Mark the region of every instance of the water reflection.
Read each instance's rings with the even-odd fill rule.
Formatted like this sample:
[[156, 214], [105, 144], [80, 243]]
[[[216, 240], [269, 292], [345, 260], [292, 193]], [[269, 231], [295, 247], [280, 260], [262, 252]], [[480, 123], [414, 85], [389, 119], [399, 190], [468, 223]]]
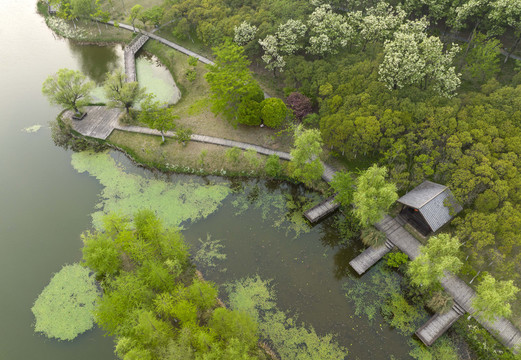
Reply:
[[109, 46], [79, 45], [76, 43], [68, 42], [72, 54], [78, 61], [78, 63], [82, 72], [99, 85], [103, 82], [107, 73], [115, 70], [119, 67], [123, 68], [123, 51], [121, 45]]

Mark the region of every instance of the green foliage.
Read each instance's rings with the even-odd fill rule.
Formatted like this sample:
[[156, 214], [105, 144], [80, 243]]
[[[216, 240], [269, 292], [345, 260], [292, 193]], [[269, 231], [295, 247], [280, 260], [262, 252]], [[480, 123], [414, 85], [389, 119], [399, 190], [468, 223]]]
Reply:
[[281, 175], [282, 171], [282, 165], [280, 162], [279, 156], [275, 154], [271, 154], [273, 155], [268, 156], [268, 160], [267, 158], [265, 165], [265, 170], [266, 174], [272, 177], [277, 177]]
[[406, 264], [409, 259], [407, 254], [400, 252], [393, 252], [389, 253], [385, 256], [386, 260], [386, 265], [392, 268], [399, 268], [404, 264]]
[[386, 234], [380, 231], [373, 227], [370, 227], [362, 229], [361, 236], [362, 241], [365, 245], [370, 246], [377, 248], [385, 245], [387, 238]]
[[499, 40], [495, 39], [489, 39], [483, 34], [479, 33], [476, 34], [472, 44], [466, 46], [471, 46], [467, 54], [466, 60], [465, 73], [466, 77], [472, 80], [478, 80], [481, 84], [492, 78], [501, 70], [499, 64], [500, 48], [501, 44]]
[[83, 245], [82, 251], [85, 264], [90, 268], [96, 272], [98, 278], [103, 278], [103, 277], [116, 275], [120, 270], [122, 266], [122, 261], [120, 257], [120, 254], [114, 241], [110, 237], [105, 234], [94, 234], [87, 232], [82, 235]]
[[76, 114], [81, 113], [80, 109], [91, 101], [90, 93], [94, 88], [94, 82], [88, 81], [85, 75], [78, 71], [66, 69], [60, 69], [57, 73], [47, 78], [42, 85], [42, 92], [48, 99], [51, 104], [62, 106], [66, 109], [74, 110]]
[[192, 131], [191, 129], [186, 127], [178, 126], [176, 130], [176, 133], [174, 138], [176, 139], [178, 143], [182, 144], [184, 147], [191, 139]]
[[509, 302], [514, 300], [516, 293], [520, 290], [514, 285], [512, 280], [506, 281], [496, 281], [496, 279], [487, 273], [476, 288], [476, 296], [473, 301], [472, 306], [476, 311], [478, 316], [484, 318], [485, 320], [494, 322], [496, 318], [501, 316], [508, 317], [512, 312]]
[[242, 124], [246, 125], [257, 126], [262, 123], [261, 114], [261, 106], [259, 102], [250, 98], [244, 98], [239, 104], [237, 110], [237, 121]]
[[197, 66], [198, 60], [197, 58], [193, 56], [189, 56], [188, 59], [188, 64], [191, 66], [195, 66], [193, 67]]
[[451, 309], [454, 304], [452, 297], [444, 291], [437, 291], [433, 293], [433, 294], [431, 299], [427, 302], [426, 306], [431, 310], [436, 313], [447, 313]]
[[248, 314], [258, 320], [260, 333], [269, 339], [275, 346], [282, 360], [299, 359], [311, 360], [316, 359], [334, 360], [343, 359], [347, 356], [347, 350], [335, 343], [331, 334], [320, 337], [316, 333], [313, 328], [297, 324], [296, 319], [279, 310], [275, 306], [275, 294], [271, 288], [269, 281], [263, 280], [258, 276], [231, 283], [227, 288], [231, 308]]
[[396, 272], [385, 268], [380, 262], [374, 266], [365, 274], [363, 279], [349, 278], [342, 286], [348, 300], [354, 303], [355, 307], [355, 315], [360, 316], [365, 315], [369, 321], [373, 321], [377, 315], [381, 312], [383, 303], [394, 294], [400, 292], [400, 277]]
[[154, 95], [147, 95], [141, 103], [141, 111], [138, 117], [139, 121], [152, 129], [160, 131], [163, 142], [165, 141], [164, 134], [167, 131], [175, 129], [175, 124], [174, 120], [179, 118], [179, 116], [174, 115], [172, 108], [168, 107], [166, 103], [162, 103], [158, 101], [154, 101]]
[[209, 327], [219, 334], [220, 338], [226, 342], [230, 341], [232, 339], [237, 339], [242, 343], [251, 349], [255, 348], [257, 341], [257, 331], [258, 333], [257, 325], [251, 316], [246, 313], [238, 311], [232, 311], [225, 308], [217, 308], [213, 313], [212, 317], [209, 323]]
[[185, 74], [188, 81], [193, 82], [196, 80], [197, 75], [197, 71], [194, 69], [188, 69]]
[[241, 155], [241, 149], [237, 147], [233, 147], [228, 149], [227, 149], [225, 155], [228, 161], [232, 162], [234, 164], [238, 163], [240, 155]]
[[260, 160], [259, 158], [256, 150], [252, 148], [248, 148], [244, 153], [244, 157], [250, 166], [256, 169], [257, 168], [258, 168], [260, 164]]
[[288, 109], [282, 100], [278, 98], [267, 98], [262, 101], [260, 105], [261, 111], [261, 117], [264, 124], [265, 125], [272, 128], [279, 128], [285, 120], [288, 113]]
[[411, 336], [421, 324], [424, 319], [418, 308], [411, 306], [401, 294], [395, 292], [382, 306], [382, 313], [388, 324], [396, 329], [405, 336]]
[[117, 69], [114, 73], [108, 73], [103, 86], [104, 87], [105, 95], [108, 100], [107, 106], [125, 108], [127, 115], [130, 113], [130, 108], [134, 106], [146, 97], [146, 88], [141, 88], [137, 82], [127, 82], [125, 73], [121, 69]]
[[412, 358], [420, 360], [459, 360], [460, 358], [458, 351], [456, 347], [448, 337], [445, 335], [437, 339], [435, 343], [429, 347], [428, 347], [416, 340], [411, 340], [409, 343], [413, 346], [413, 350], [410, 351], [409, 354]]
[[102, 199], [97, 208], [100, 209], [93, 214], [93, 223], [96, 228], [101, 228], [103, 215], [112, 212], [128, 216], [132, 215], [137, 209], [144, 208], [153, 210], [164, 222], [167, 227], [179, 226], [183, 221], [189, 220], [194, 221], [207, 216], [216, 210], [226, 196], [230, 193], [230, 189], [223, 185], [203, 185], [193, 182], [166, 182], [154, 179], [149, 179], [126, 172], [122, 166], [117, 164], [107, 153], [94, 154], [86, 152], [72, 154], [72, 165], [79, 172], [87, 171], [93, 176], [97, 178], [104, 187], [100, 197]]
[[334, 190], [337, 194], [335, 200], [343, 206], [349, 208], [352, 206], [354, 189], [354, 181], [351, 173], [347, 171], [343, 172], [336, 172], [331, 180], [330, 185]]
[[320, 156], [322, 153], [322, 139], [319, 131], [312, 129], [304, 130], [300, 124], [296, 129], [294, 135], [295, 139], [293, 148], [290, 152], [291, 158], [290, 165], [290, 171], [293, 177], [307, 185], [311, 185], [314, 181], [319, 180], [324, 170], [324, 167], [320, 160]]
[[353, 195], [353, 199], [355, 206], [354, 214], [359, 219], [360, 223], [364, 228], [375, 224], [380, 221], [398, 198], [395, 185], [386, 181], [387, 169], [384, 167], [380, 167], [374, 165], [360, 174], [356, 181], [356, 189]]
[[216, 306], [217, 300], [218, 290], [214, 284], [209, 282], [202, 281], [198, 279], [194, 279], [191, 285], [187, 289], [187, 299], [197, 306], [198, 311], [203, 312], [211, 309]]
[[[253, 102], [260, 102], [264, 98], [262, 91], [257, 83], [253, 78], [248, 67], [250, 63], [244, 55], [244, 49], [229, 41], [227, 41], [214, 49], [215, 65], [209, 66], [209, 72], [204, 75], [210, 87], [212, 105], [211, 109], [216, 114], [222, 114], [232, 125], [236, 126], [240, 122], [245, 122], [249, 123], [253, 122], [253, 118], [247, 111]], [[251, 116], [241, 120], [240, 114], [244, 116], [246, 114]]]
[[[204, 242], [200, 237], [198, 240], [201, 244], [200, 248], [196, 252], [194, 259], [197, 263], [207, 267], [213, 269], [217, 268], [219, 262], [224, 260], [227, 258], [226, 254], [222, 252], [225, 246], [221, 244], [221, 240], [217, 239], [212, 239], [210, 234], [208, 234], [206, 239]], [[227, 269], [223, 269], [220, 271], [224, 271]]]
[[453, 237], [448, 234], [440, 234], [435, 236], [430, 237], [427, 244], [420, 249], [420, 255], [410, 263], [407, 271], [411, 278], [411, 283], [418, 286], [422, 285], [426, 287], [430, 287], [438, 283], [445, 275], [445, 270], [457, 275], [463, 264], [459, 257], [459, 253], [460, 243], [458, 237]]
[[35, 316], [36, 321], [35, 326], [35, 331], [41, 332], [50, 338], [55, 338], [59, 340], [72, 340], [82, 333], [92, 328], [94, 324], [93, 310], [99, 297], [99, 293], [94, 278], [89, 274], [89, 270], [83, 267], [79, 264], [65, 265], [59, 272], [54, 275], [49, 283], [38, 297], [35, 302], [31, 310]]

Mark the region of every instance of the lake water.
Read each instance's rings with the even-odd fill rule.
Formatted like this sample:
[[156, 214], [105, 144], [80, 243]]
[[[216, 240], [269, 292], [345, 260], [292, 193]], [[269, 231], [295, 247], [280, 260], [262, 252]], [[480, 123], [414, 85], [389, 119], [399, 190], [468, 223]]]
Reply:
[[[81, 256], [81, 232], [92, 227], [91, 217], [106, 185], [90, 171], [80, 172], [71, 165], [72, 153], [54, 146], [47, 123], [55, 118], [60, 109], [50, 106], [41, 93], [41, 85], [47, 76], [64, 67], [81, 70], [99, 82], [105, 73], [121, 64], [120, 49], [91, 46], [78, 46], [53, 34], [37, 14], [33, 0], [1, 0], [0, 13], [4, 14], [0, 26], [4, 46], [0, 59], [1, 92], [0, 97], [0, 238], [0, 319], [2, 323], [0, 338], [0, 359], [105, 360], [114, 359], [112, 340], [97, 329], [85, 333], [72, 342], [61, 343], [34, 333], [32, 326], [34, 319], [31, 309], [33, 302], [55, 273], [65, 264], [78, 261]], [[359, 251], [361, 245], [339, 246], [333, 217], [310, 229], [304, 224], [280, 221], [281, 211], [270, 205], [270, 201], [291, 200], [315, 197], [299, 187], [253, 180], [242, 181], [184, 176], [164, 176], [133, 167], [121, 154], [113, 153], [111, 157], [121, 163], [125, 173], [131, 174], [134, 179], [168, 183], [174, 192], [191, 184], [225, 189], [216, 209], [207, 216], [196, 216], [181, 222], [186, 240], [196, 249], [207, 236], [222, 240], [227, 258], [217, 269], [202, 267], [205, 277], [219, 284], [257, 274], [264, 279], [271, 279], [278, 296], [278, 307], [299, 315], [299, 320], [312, 325], [319, 334], [336, 333], [338, 342], [348, 348], [350, 359], [388, 359], [391, 353], [398, 359], [408, 359], [407, 340], [377, 321], [373, 325], [353, 315], [353, 306], [346, 300], [341, 285], [350, 270], [347, 264]], [[42, 126], [36, 133], [22, 131], [35, 125]]]

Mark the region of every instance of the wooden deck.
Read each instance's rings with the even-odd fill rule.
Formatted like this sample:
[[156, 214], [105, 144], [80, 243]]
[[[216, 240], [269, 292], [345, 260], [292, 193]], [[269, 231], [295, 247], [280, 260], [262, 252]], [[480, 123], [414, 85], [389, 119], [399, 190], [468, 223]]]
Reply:
[[340, 205], [339, 203], [335, 201], [335, 194], [325, 200], [321, 203], [303, 213], [307, 220], [313, 223], [321, 219], [336, 210]]
[[355, 258], [349, 262], [352, 268], [360, 275], [364, 273], [372, 266], [382, 258], [383, 256], [391, 251], [393, 247], [393, 244], [387, 240], [384, 246], [376, 248], [371, 246]]
[[[396, 246], [403, 252], [407, 254], [411, 260], [415, 259], [420, 253], [421, 244], [408, 232], [403, 227], [400, 219], [395, 219], [387, 215], [382, 221], [375, 225], [377, 229], [385, 233], [389, 242]], [[472, 307], [472, 301], [476, 294], [474, 290], [460, 278], [447, 272], [445, 276], [440, 283], [453, 298], [455, 302], [460, 308], [457, 312], [463, 311], [472, 314], [476, 312]], [[494, 323], [489, 322], [482, 319], [478, 316], [474, 317], [494, 336], [502, 343], [509, 348], [516, 348], [521, 345], [521, 331], [514, 326], [511, 322], [504, 318], [497, 318]], [[450, 327], [454, 321], [450, 320], [456, 315], [436, 316], [418, 330], [420, 339], [425, 339], [426, 345], [430, 345]], [[368, 248], [350, 263], [357, 273], [365, 272], [371, 266], [379, 260], [385, 253], [382, 251], [380, 258], [376, 258], [380, 253], [371, 248]]]
[[84, 108], [87, 112], [87, 114], [83, 120], [76, 120], [72, 119], [73, 111], [66, 111], [62, 116], [65, 118], [71, 119], [73, 129], [82, 135], [104, 140], [109, 136], [118, 123], [118, 119], [123, 110], [119, 109], [111, 109], [104, 106], [89, 106]]
[[415, 333], [420, 340], [426, 345], [429, 346], [433, 344], [443, 333], [449, 329], [452, 324], [458, 320], [461, 316], [465, 314], [465, 310], [460, 306], [456, 302], [449, 312], [442, 314], [436, 314], [430, 319], [421, 327]]

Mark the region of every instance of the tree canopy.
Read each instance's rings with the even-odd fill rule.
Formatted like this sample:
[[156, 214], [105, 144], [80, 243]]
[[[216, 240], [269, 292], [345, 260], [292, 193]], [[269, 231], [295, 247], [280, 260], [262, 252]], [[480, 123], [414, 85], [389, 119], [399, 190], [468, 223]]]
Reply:
[[105, 96], [109, 99], [108, 106], [125, 108], [128, 115], [132, 106], [134, 106], [146, 97], [146, 89], [139, 86], [138, 82], [127, 82], [127, 78], [121, 69], [117, 69], [114, 73], [108, 73], [104, 84]]
[[94, 82], [87, 80], [85, 75], [78, 71], [67, 69], [60, 69], [57, 73], [47, 78], [42, 85], [42, 92], [48, 99], [50, 103], [64, 107], [66, 109], [74, 110], [76, 114], [81, 113], [80, 109], [91, 101], [91, 97], [90, 93], [94, 88]]

